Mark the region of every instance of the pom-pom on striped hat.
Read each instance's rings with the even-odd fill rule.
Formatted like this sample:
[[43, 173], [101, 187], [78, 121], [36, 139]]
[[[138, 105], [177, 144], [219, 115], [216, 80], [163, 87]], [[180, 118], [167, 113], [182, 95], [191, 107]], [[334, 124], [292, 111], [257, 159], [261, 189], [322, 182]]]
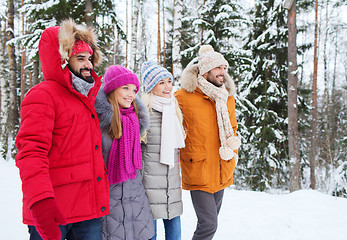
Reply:
[[199, 54], [199, 62], [198, 60], [199, 73], [202, 75], [208, 72], [213, 69], [222, 65], [229, 66], [228, 62], [225, 59], [222, 54], [219, 53], [214, 51], [213, 47], [210, 45], [203, 45], [200, 47]]
[[141, 71], [142, 71], [142, 74], [143, 84], [145, 88], [145, 92], [148, 93], [155, 87], [158, 82], [165, 78], [170, 78], [173, 82], [173, 78], [171, 73], [167, 70], [161, 66], [158, 65], [150, 61], [143, 63]]

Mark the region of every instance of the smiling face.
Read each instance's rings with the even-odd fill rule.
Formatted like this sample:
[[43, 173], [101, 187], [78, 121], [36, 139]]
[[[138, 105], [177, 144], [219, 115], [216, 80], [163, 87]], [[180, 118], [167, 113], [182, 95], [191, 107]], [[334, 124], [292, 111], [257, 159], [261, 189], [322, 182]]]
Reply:
[[158, 82], [152, 90], [153, 94], [157, 96], [167, 98], [171, 98], [171, 94], [173, 86], [172, 85], [172, 81], [171, 79], [167, 77]]
[[217, 67], [212, 69], [208, 72], [202, 75], [203, 77], [214, 85], [218, 87], [220, 87], [223, 85], [224, 81], [224, 76], [226, 72], [227, 68], [227, 66], [223, 65], [221, 65]]
[[92, 57], [89, 52], [81, 52], [77, 54], [70, 57], [68, 66], [69, 66], [70, 71], [82, 79], [90, 83], [92, 83], [95, 81], [92, 77], [92, 72], [93, 66], [92, 61]]
[[109, 94], [112, 94], [112, 96], [118, 103], [121, 108], [129, 108], [134, 100], [136, 96], [137, 88], [134, 84], [128, 84], [119, 87]]

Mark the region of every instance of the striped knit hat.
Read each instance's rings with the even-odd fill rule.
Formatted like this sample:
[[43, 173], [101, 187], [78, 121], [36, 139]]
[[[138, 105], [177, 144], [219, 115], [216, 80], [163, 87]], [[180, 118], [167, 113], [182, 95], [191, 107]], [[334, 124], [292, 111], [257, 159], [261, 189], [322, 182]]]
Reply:
[[219, 53], [214, 51], [213, 47], [210, 45], [203, 45], [200, 47], [199, 54], [200, 57], [198, 62], [199, 72], [202, 75], [219, 66], [224, 65], [228, 67], [229, 65], [227, 61], [225, 59], [222, 54]]
[[148, 93], [155, 87], [158, 82], [165, 78], [170, 78], [173, 82], [173, 78], [172, 75], [169, 71], [162, 67], [150, 61], [143, 63], [141, 71], [142, 71], [142, 73], [143, 83], [145, 88], [145, 92]]

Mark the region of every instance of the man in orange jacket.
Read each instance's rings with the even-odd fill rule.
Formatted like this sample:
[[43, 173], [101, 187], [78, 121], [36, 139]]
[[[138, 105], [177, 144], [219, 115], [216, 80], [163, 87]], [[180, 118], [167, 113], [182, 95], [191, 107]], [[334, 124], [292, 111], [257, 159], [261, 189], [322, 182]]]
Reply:
[[101, 85], [101, 77], [97, 76], [93, 68], [101, 62], [101, 53], [97, 46], [97, 39], [93, 29], [77, 24], [71, 20], [65, 20], [60, 26], [50, 27], [43, 31], [39, 44], [39, 52], [44, 79], [42, 83], [35, 86], [28, 92], [21, 105], [21, 126], [16, 139], [16, 144], [18, 151], [16, 158], [16, 164], [19, 169], [22, 182], [23, 198], [23, 223], [28, 225], [31, 240], [51, 240], [70, 239], [101, 240], [101, 228], [100, 217], [109, 214], [109, 186], [102, 154], [101, 137], [99, 122], [94, 106], [95, 98]]
[[235, 113], [235, 84], [227, 72], [228, 63], [220, 53], [214, 51], [210, 45], [205, 45], [201, 47], [199, 52], [200, 56], [198, 64], [194, 64], [188, 67], [183, 72], [181, 78], [182, 88], [175, 93], [178, 102], [183, 114], [183, 123], [186, 130], [185, 148], [180, 150], [180, 159], [182, 174], [182, 185], [183, 189], [190, 190], [192, 202], [198, 219], [197, 227], [194, 233], [193, 240], [205, 240], [212, 239], [217, 228], [217, 220], [223, 198], [224, 189], [233, 183], [233, 175], [238, 159], [238, 148], [240, 145], [240, 139], [236, 136], [237, 124]]

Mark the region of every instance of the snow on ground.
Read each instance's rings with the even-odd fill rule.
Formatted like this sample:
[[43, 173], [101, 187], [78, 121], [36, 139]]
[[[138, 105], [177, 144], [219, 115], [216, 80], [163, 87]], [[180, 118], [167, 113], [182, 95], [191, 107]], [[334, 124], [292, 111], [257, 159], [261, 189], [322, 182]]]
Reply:
[[[219, 240], [328, 240], [347, 240], [347, 199], [334, 197], [311, 190], [302, 190], [289, 194], [272, 194], [260, 192], [243, 191], [227, 189], [224, 195], [224, 199], [219, 218], [219, 226], [214, 239]], [[14, 165], [14, 161], [8, 162], [0, 160], [0, 213], [1, 239], [8, 240], [20, 240], [29, 239], [26, 226], [21, 223], [21, 185], [19, 177], [18, 170]], [[181, 217], [182, 227], [182, 240], [189, 240], [194, 232], [196, 223], [196, 219], [188, 191], [183, 191], [184, 212]], [[158, 220], [158, 240], [164, 239], [162, 222]]]

